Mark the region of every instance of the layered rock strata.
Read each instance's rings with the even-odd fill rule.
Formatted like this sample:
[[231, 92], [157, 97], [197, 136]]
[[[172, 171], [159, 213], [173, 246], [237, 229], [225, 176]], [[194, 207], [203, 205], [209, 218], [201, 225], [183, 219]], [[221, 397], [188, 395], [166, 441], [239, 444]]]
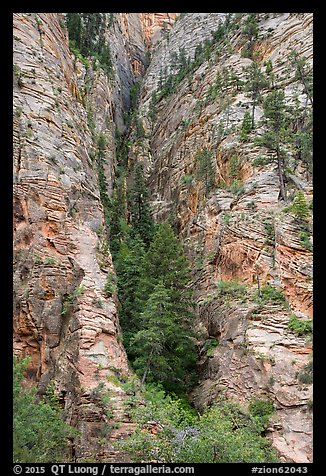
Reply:
[[71, 448], [71, 457], [79, 462], [96, 454], [98, 459], [112, 458], [110, 445], [101, 446], [105, 434], [117, 438], [129, 431], [130, 423], [123, 410], [124, 393], [119, 382], [131, 375], [122, 341], [117, 312], [116, 294], [110, 295], [105, 288], [108, 277], [114, 280], [115, 273], [108, 247], [99, 188], [97, 146], [95, 138], [101, 132], [106, 136], [106, 147], [102, 157], [106, 186], [106, 193], [110, 194], [114, 178], [115, 158], [115, 128], [124, 129], [123, 113], [130, 107], [129, 90], [135, 78], [132, 69], [132, 61], [143, 57], [140, 23], [137, 14], [127, 15], [129, 25], [133, 25], [133, 44], [129, 44], [120, 27], [120, 17], [106, 33], [110, 46], [113, 64], [113, 79], [109, 79], [102, 73], [85, 67], [70, 51], [63, 17], [59, 14], [14, 14], [14, 16], [14, 259], [14, 350], [16, 354], [31, 356], [27, 376], [37, 384], [40, 395], [53, 379], [68, 421], [80, 431], [80, 438]]
[[[202, 353], [200, 383], [193, 393], [194, 403], [200, 407], [210, 402], [222, 392], [246, 405], [253, 398], [271, 398], [275, 407], [275, 425], [269, 429], [269, 436], [285, 461], [308, 462], [312, 460], [311, 384], [302, 384], [297, 376], [311, 365], [312, 345], [309, 339], [294, 334], [288, 327], [290, 315], [294, 313], [299, 319], [306, 320], [312, 318], [312, 252], [300, 239], [300, 228], [292, 215], [283, 211], [285, 204], [280, 198], [279, 180], [274, 164], [256, 165], [255, 159], [267, 153], [252, 140], [263, 131], [259, 121], [263, 114], [262, 103], [257, 105], [255, 113], [256, 129], [247, 142], [240, 142], [240, 131], [244, 113], [251, 110], [251, 99], [245, 90], [232, 86], [212, 100], [208, 94], [218, 73], [233, 72], [245, 82], [244, 69], [253, 61], [241, 53], [246, 42], [239, 28], [210, 53], [209, 57], [179, 83], [175, 92], [157, 102], [154, 121], [150, 113], [152, 92], [158, 91], [158, 79], [163, 67], [173, 73], [175, 54], [184, 49], [188, 57], [194, 58], [196, 46], [204, 41], [224, 18], [225, 14], [188, 14], [177, 20], [167, 37], [158, 42], [143, 82], [139, 113], [149, 138], [131, 154], [146, 165], [152, 197], [153, 213], [158, 221], [174, 217], [194, 270], [193, 284], [199, 305], [198, 325], [207, 339], [216, 337], [218, 346], [211, 356]], [[288, 54], [292, 49], [312, 63], [312, 14], [259, 14], [259, 36], [253, 44], [253, 53], [263, 69], [267, 61], [272, 61], [275, 84], [284, 90], [287, 103], [306, 105], [307, 101], [303, 88], [291, 69]], [[312, 198], [311, 177], [288, 149], [289, 168], [287, 180], [288, 204], [298, 190], [302, 190], [308, 203]], [[196, 153], [207, 149], [211, 155], [216, 186], [208, 195], [202, 180], [196, 179]], [[215, 293], [220, 280], [244, 283], [251, 297], [242, 302], [225, 301]], [[261, 286], [271, 285], [284, 293], [288, 304], [280, 306], [268, 302], [255, 312], [255, 294], [259, 282]], [[262, 91], [262, 101], [269, 92], [267, 88]]]

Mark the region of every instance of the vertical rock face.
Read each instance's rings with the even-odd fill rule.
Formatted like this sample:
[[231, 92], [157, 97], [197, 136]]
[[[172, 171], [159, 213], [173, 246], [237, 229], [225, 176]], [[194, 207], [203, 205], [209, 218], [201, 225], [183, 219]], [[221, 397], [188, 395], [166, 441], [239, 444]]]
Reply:
[[170, 29], [177, 17], [177, 13], [140, 13], [139, 15], [142, 26], [144, 37], [145, 42], [148, 47], [152, 45], [161, 38], [161, 29], [163, 28]]
[[[70, 54], [63, 18], [58, 14], [14, 14], [14, 205], [14, 349], [17, 354], [32, 356], [27, 375], [37, 382], [41, 394], [50, 380], [54, 379], [67, 419], [81, 431], [80, 445], [72, 450], [74, 458], [80, 460], [94, 453], [102, 454], [97, 442], [104, 430], [120, 422], [121, 428], [112, 431], [118, 434], [126, 431], [128, 424], [122, 410], [123, 390], [108, 380], [130, 373], [124, 348], [121, 343], [116, 298], [107, 294], [105, 288], [107, 276], [115, 276], [104, 227], [103, 210], [100, 198], [94, 133], [104, 132], [107, 138], [104, 165], [108, 194], [112, 187], [115, 159], [114, 124], [123, 128], [123, 113], [129, 105], [129, 90], [134, 78], [131, 64], [133, 47], [123, 35], [117, 20], [108, 34], [114, 66], [114, 79], [110, 80], [101, 73], [88, 70]], [[141, 45], [140, 29], [136, 28], [133, 37], [135, 44]], [[85, 105], [93, 112], [93, 124], [91, 128]], [[143, 53], [139, 45], [137, 52], [141, 61]], [[99, 386], [100, 379], [106, 383]]]
[[[226, 15], [221, 13], [164, 14], [138, 13], [115, 14], [105, 34], [110, 48], [113, 65], [113, 78], [85, 66], [70, 52], [63, 15], [24, 13], [14, 15], [14, 301], [14, 347], [16, 354], [32, 356], [27, 375], [36, 383], [41, 394], [53, 379], [68, 420], [82, 432], [77, 446], [70, 450], [77, 462], [96, 454], [97, 460], [120, 460], [110, 447], [111, 441], [133, 430], [122, 406], [126, 395], [119, 384], [131, 374], [121, 341], [116, 296], [107, 291], [106, 283], [114, 284], [115, 273], [107, 243], [99, 173], [104, 173], [106, 193], [112, 192], [116, 162], [116, 131], [125, 132], [124, 115], [130, 105], [130, 87], [144, 75], [138, 114], [147, 135], [131, 148], [131, 158], [145, 162], [152, 199], [153, 214], [159, 222], [173, 216], [193, 267], [193, 283], [198, 305], [198, 326], [204, 336], [200, 344], [200, 382], [191, 395], [198, 408], [213, 401], [221, 393], [246, 405], [253, 398], [270, 398], [277, 409], [267, 433], [285, 461], [307, 462], [312, 460], [311, 384], [304, 377], [310, 373], [311, 342], [303, 336], [297, 336], [288, 328], [289, 316], [294, 312], [302, 321], [312, 317], [312, 253], [300, 237], [300, 228], [279, 199], [279, 181], [274, 165], [257, 165], [256, 159], [267, 152], [254, 144], [252, 136], [247, 142], [240, 142], [240, 130], [245, 111], [251, 110], [251, 102], [245, 91], [236, 88], [228, 105], [223, 94], [209, 100], [209, 92], [218, 72], [232, 71], [244, 79], [243, 68], [253, 61], [241, 54], [245, 42], [237, 28], [227, 42], [204, 59], [193, 72], [182, 80], [174, 92], [158, 102], [155, 120], [150, 114], [152, 93], [159, 87], [161, 72], [168, 73], [175, 70], [175, 54], [182, 50], [193, 61], [199, 43], [204, 44]], [[312, 13], [298, 14], [259, 14], [260, 37], [254, 42], [253, 52], [262, 63], [272, 60], [276, 84], [284, 90], [287, 102], [292, 105], [295, 97], [304, 106], [306, 98], [301, 84], [289, 68], [288, 53], [292, 49], [312, 62]], [[289, 167], [286, 186], [290, 196], [301, 190], [309, 201], [312, 197], [311, 177], [289, 149]], [[196, 152], [206, 149], [211, 152], [216, 186], [208, 195], [202, 182], [196, 179]], [[270, 284], [283, 291], [287, 300], [261, 302], [255, 297], [259, 278], [260, 286]], [[241, 282], [245, 285], [239, 293], [223, 294], [217, 284], [220, 280]], [[96, 139], [99, 133], [105, 134], [106, 143], [100, 171]], [[217, 345], [208, 356], [203, 342], [214, 339]], [[259, 103], [254, 114], [257, 125], [264, 111]], [[150, 45], [152, 58], [146, 71], [147, 49]], [[263, 129], [258, 125], [255, 132], [259, 135]]]
[[[150, 140], [144, 140], [141, 149], [133, 153], [147, 165], [154, 214], [159, 221], [174, 215], [194, 269], [194, 286], [199, 306], [199, 328], [218, 344], [209, 357], [202, 349], [200, 383], [193, 393], [194, 403], [199, 406], [212, 401], [221, 392], [245, 404], [255, 397], [272, 399], [276, 410], [275, 418], [268, 434], [285, 461], [307, 462], [312, 460], [311, 385], [299, 377], [311, 367], [311, 340], [294, 334], [287, 326], [292, 312], [304, 321], [312, 317], [312, 252], [300, 240], [300, 228], [291, 215], [283, 211], [284, 203], [279, 200], [279, 179], [274, 165], [255, 165], [255, 159], [267, 152], [253, 143], [253, 136], [246, 142], [240, 142], [240, 130], [245, 111], [251, 111], [251, 101], [245, 91], [233, 86], [230, 104], [225, 103], [230, 90], [212, 100], [208, 93], [218, 73], [232, 71], [245, 80], [243, 69], [253, 61], [241, 54], [245, 41], [238, 28], [221, 47], [212, 50], [208, 58], [182, 80], [174, 92], [157, 102], [154, 123], [150, 113], [152, 93], [158, 90], [160, 70], [173, 71], [174, 53], [183, 49], [188, 57], [194, 58], [196, 46], [206, 40], [225, 14], [187, 14], [176, 21], [168, 36], [157, 44], [143, 82], [139, 112]], [[259, 38], [254, 42], [253, 51], [262, 66], [271, 59], [276, 84], [284, 90], [287, 103], [293, 104], [295, 96], [301, 105], [308, 104], [302, 86], [289, 68], [288, 54], [292, 49], [312, 63], [312, 14], [261, 14], [259, 20]], [[312, 197], [311, 178], [289, 150], [289, 165], [287, 189], [290, 196], [301, 190], [308, 202]], [[196, 178], [196, 152], [206, 149], [211, 152], [215, 182], [219, 185], [206, 195], [202, 182]], [[284, 293], [288, 304], [271, 302], [257, 304], [254, 296], [257, 289], [257, 278], [261, 286], [270, 284]], [[222, 296], [217, 286], [219, 280], [244, 282], [247, 291], [241, 298]], [[263, 112], [261, 102], [255, 110], [256, 135], [262, 134], [259, 122]], [[233, 186], [235, 177], [241, 187], [236, 190]], [[268, 90], [262, 90], [262, 99], [266, 97]]]

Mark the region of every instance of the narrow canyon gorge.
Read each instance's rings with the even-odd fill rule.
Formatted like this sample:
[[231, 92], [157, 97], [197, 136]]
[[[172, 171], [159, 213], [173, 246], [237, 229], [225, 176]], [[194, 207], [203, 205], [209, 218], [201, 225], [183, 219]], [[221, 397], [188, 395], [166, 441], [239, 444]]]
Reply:
[[[128, 358], [119, 313], [124, 304], [119, 289], [119, 274], [110, 240], [113, 234], [110, 199], [131, 188], [136, 166], [141, 165], [152, 217], [156, 224], [170, 222], [191, 266], [191, 286], [195, 303], [193, 329], [196, 333], [197, 379], [187, 397], [198, 413], [222, 396], [246, 409], [251, 401], [270, 401], [274, 410], [263, 433], [282, 462], [312, 463], [312, 197], [312, 107], [313, 15], [309, 13], [116, 13], [96, 14], [14, 13], [13, 67], [14, 75], [13, 106], [14, 315], [13, 320], [14, 355], [30, 358], [22, 381], [27, 388], [34, 384], [41, 399], [52, 382], [66, 422], [78, 431], [78, 436], [70, 438], [67, 457], [71, 461], [130, 462], [128, 452], [117, 449], [116, 444], [135, 431], [135, 423], [127, 412], [130, 395], [124, 384], [136, 376]], [[87, 55], [78, 49], [80, 27], [94, 29], [99, 46]], [[117, 213], [129, 223], [130, 213], [122, 209]], [[109, 408], [100, 396], [109, 395]], [[121, 172], [122, 162], [130, 175]], [[108, 290], [108, 276], [114, 284]], [[78, 32], [72, 40], [70, 31]]]

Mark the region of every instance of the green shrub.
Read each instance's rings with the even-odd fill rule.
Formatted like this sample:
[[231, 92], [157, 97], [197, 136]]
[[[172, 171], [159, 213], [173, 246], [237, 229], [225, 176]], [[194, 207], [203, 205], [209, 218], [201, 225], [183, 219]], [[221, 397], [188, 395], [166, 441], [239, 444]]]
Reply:
[[296, 377], [298, 380], [300, 382], [304, 384], [312, 384], [313, 382], [313, 362], [311, 361], [306, 364], [303, 367], [298, 373], [297, 371]]
[[263, 221], [263, 223], [265, 230], [267, 237], [266, 235], [265, 243], [269, 245], [274, 246], [275, 244], [275, 231], [273, 223], [271, 219], [269, 218], [265, 218]]
[[92, 303], [92, 304], [98, 308], [103, 308], [103, 301], [99, 298], [93, 298]]
[[291, 209], [291, 210], [297, 219], [304, 220], [308, 218], [309, 214], [309, 210], [307, 201], [306, 201], [304, 193], [300, 191], [295, 195]]
[[234, 179], [237, 179], [240, 172], [240, 163], [239, 158], [237, 155], [233, 155], [229, 161], [228, 166], [228, 168], [229, 176]]
[[63, 421], [61, 409], [54, 391], [53, 386], [50, 385], [43, 399], [39, 399], [36, 394], [36, 388], [23, 388], [22, 383], [23, 376], [30, 358], [22, 359], [14, 358], [13, 372], [14, 376], [13, 382], [14, 386], [13, 391], [13, 459], [14, 463], [28, 463], [67, 462], [68, 439], [77, 433]]
[[313, 247], [311, 242], [310, 239], [310, 234], [307, 226], [301, 224], [300, 229], [299, 237], [300, 239], [300, 244], [303, 248], [309, 250], [307, 251], [312, 251]]
[[[261, 300], [266, 303], [275, 303], [284, 304], [286, 303], [286, 299], [282, 291], [272, 286], [267, 285], [261, 287]], [[258, 298], [258, 291], [256, 295]]]
[[255, 398], [250, 401], [249, 406], [249, 410], [251, 415], [259, 421], [263, 428], [267, 428], [269, 421], [270, 416], [274, 413], [274, 406], [272, 401], [268, 399], [261, 399]]
[[227, 225], [229, 225], [231, 219], [231, 215], [229, 213], [225, 212], [222, 217], [223, 223]]
[[[251, 415], [244, 415], [237, 404], [221, 400], [217, 401], [210, 408], [206, 408], [200, 416], [183, 400], [166, 395], [159, 387], [150, 386], [145, 389], [145, 397], [140, 406], [134, 399], [130, 413], [137, 427], [131, 436], [116, 445], [120, 449], [126, 450], [130, 456], [132, 462], [185, 463], [273, 462], [277, 461], [268, 441], [261, 436], [262, 427], [260, 422]], [[153, 425], [156, 432], [150, 432]]]
[[216, 338], [212, 337], [209, 337], [209, 338], [205, 343], [203, 347], [204, 351], [205, 351], [207, 356], [209, 357], [213, 356], [214, 352], [214, 349], [218, 346], [218, 342]]
[[259, 156], [260, 157], [256, 157], [252, 162], [252, 165], [256, 167], [258, 167], [266, 165], [270, 163], [270, 159], [269, 157]]
[[274, 412], [274, 407], [273, 402], [267, 399], [261, 399], [255, 398], [250, 401], [249, 406], [249, 410], [252, 415], [262, 417], [270, 415]]
[[44, 265], [55, 265], [57, 263], [55, 259], [51, 257], [47, 257], [44, 261]]
[[194, 180], [194, 176], [192, 175], [183, 175], [181, 178], [181, 184], [187, 185], [191, 185], [192, 184]]
[[75, 290], [70, 294], [67, 296], [67, 300], [70, 302], [76, 301], [74, 300], [85, 292], [85, 287], [81, 285], [79, 286], [77, 286]]
[[289, 329], [299, 336], [312, 333], [312, 320], [301, 320], [294, 314], [292, 314], [289, 319], [288, 326]]
[[244, 186], [242, 181], [235, 179], [234, 179], [231, 184], [229, 188], [227, 190], [235, 194], [240, 195], [244, 193]]
[[114, 273], [110, 272], [107, 275], [107, 277], [104, 288], [103, 290], [106, 297], [112, 297], [117, 291], [117, 279]]
[[217, 295], [225, 297], [237, 298], [241, 298], [245, 297], [247, 292], [246, 287], [244, 284], [242, 284], [235, 280], [233, 281], [226, 281], [220, 280], [217, 284]]

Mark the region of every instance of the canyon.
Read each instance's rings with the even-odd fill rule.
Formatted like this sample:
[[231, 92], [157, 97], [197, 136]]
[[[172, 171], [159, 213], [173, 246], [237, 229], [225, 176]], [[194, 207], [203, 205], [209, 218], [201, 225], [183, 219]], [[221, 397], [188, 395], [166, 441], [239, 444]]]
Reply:
[[[35, 383], [41, 396], [53, 380], [67, 422], [80, 431], [78, 442], [71, 441], [70, 457], [79, 463], [90, 458], [107, 462], [128, 461], [128, 455], [118, 453], [113, 444], [132, 432], [135, 426], [126, 412], [127, 392], [118, 384], [133, 375], [124, 347], [118, 312], [118, 295], [104, 293], [107, 275], [116, 275], [111, 253], [106, 244], [105, 215], [100, 177], [105, 177], [105, 192], [109, 197], [114, 189], [118, 159], [117, 141], [122, 137], [128, 144], [128, 162], [143, 164], [149, 190], [152, 214], [158, 224], [168, 219], [174, 222], [192, 267], [192, 284], [196, 300], [196, 328], [202, 336], [198, 343], [199, 361], [199, 381], [189, 397], [199, 411], [221, 394], [246, 406], [251, 399], [268, 397], [274, 404], [275, 412], [266, 433], [283, 462], [312, 462], [312, 382], [299, 377], [311, 367], [312, 341], [307, 335], [294, 332], [288, 324], [292, 314], [304, 323], [312, 320], [312, 229], [304, 242], [299, 221], [285, 211], [299, 191], [310, 204], [313, 198], [312, 175], [303, 161], [299, 161], [291, 148], [287, 147], [286, 200], [281, 200], [279, 178], [274, 162], [258, 160], [269, 152], [254, 141], [254, 135], [263, 135], [263, 101], [271, 90], [263, 88], [254, 112], [256, 127], [244, 142], [239, 138], [246, 110], [251, 112], [252, 99], [241, 83], [228, 83], [220, 95], [211, 90], [218, 77], [228, 72], [243, 80], [254, 58], [262, 65], [272, 62], [274, 87], [284, 91], [286, 104], [311, 110], [304, 86], [290, 65], [289, 52], [294, 51], [311, 66], [313, 14], [307, 13], [261, 13], [258, 18], [259, 33], [252, 46], [251, 56], [244, 54], [245, 42], [241, 29], [242, 17], [236, 18], [224, 41], [211, 48], [207, 44], [220, 22], [230, 21], [224, 13], [115, 13], [105, 30], [105, 42], [109, 45], [112, 68], [109, 76], [99, 67], [93, 68], [71, 51], [64, 15], [55, 13], [14, 13], [13, 167], [14, 195], [14, 354], [31, 357], [26, 374], [26, 384]], [[206, 46], [207, 54], [163, 97], [153, 100], [171, 74], [177, 74], [176, 60], [182, 53], [189, 63], [199, 58], [198, 45]], [[209, 151], [215, 187], [209, 190], [197, 175], [199, 151]], [[256, 292], [269, 286], [283, 292], [284, 300], [257, 299]], [[218, 285], [222, 283], [242, 283], [241, 292], [223, 293]], [[144, 131], [140, 135], [134, 122], [128, 125], [127, 114], [133, 106]], [[99, 166], [95, 137], [105, 135], [106, 141]], [[207, 340], [215, 342], [211, 352], [204, 351]], [[108, 437], [99, 438], [105, 425], [110, 428]], [[139, 91], [134, 106], [132, 92], [136, 85]], [[308, 224], [312, 224], [312, 211], [309, 207]], [[105, 395], [110, 401], [110, 415], [105, 402]]]

